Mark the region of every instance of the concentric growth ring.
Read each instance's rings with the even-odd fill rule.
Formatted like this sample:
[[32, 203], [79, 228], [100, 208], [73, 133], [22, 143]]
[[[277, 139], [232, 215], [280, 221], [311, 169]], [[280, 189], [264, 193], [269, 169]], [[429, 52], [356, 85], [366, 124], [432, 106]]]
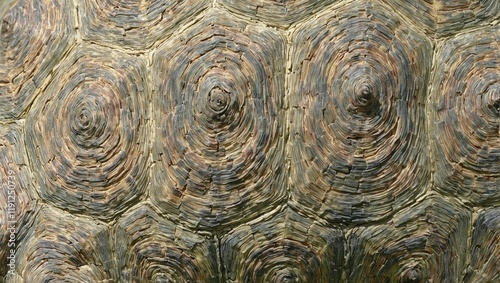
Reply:
[[17, 118], [25, 111], [27, 107], [34, 99], [36, 88], [42, 86], [55, 65], [65, 55], [69, 45], [75, 39], [70, 35], [74, 30], [74, 8], [71, 4], [71, 1], [49, 0], [34, 1], [30, 0], [19, 0], [0, 20], [0, 118]]
[[[24, 137], [22, 133], [22, 123], [14, 123], [7, 125], [4, 124], [0, 125], [0, 213], [1, 217], [0, 221], [0, 257], [6, 259], [4, 264], [0, 266], [0, 278], [6, 275], [8, 269], [15, 267], [15, 264], [10, 265], [11, 251], [15, 250], [13, 244], [18, 244], [25, 235], [27, 231], [24, 227], [30, 226], [33, 219], [32, 214], [35, 204], [32, 199], [28, 194], [27, 189], [30, 185], [30, 172], [26, 165], [27, 161], [24, 146]], [[13, 262], [17, 261], [14, 257]]]
[[424, 103], [428, 73], [426, 67], [430, 59], [430, 45], [424, 37], [403, 25], [395, 15], [387, 14], [382, 6], [350, 4], [340, 7], [336, 18], [329, 13], [301, 26], [293, 35], [291, 88], [292, 126], [293, 134], [291, 142], [292, 174], [292, 195], [291, 204], [309, 215], [317, 215], [332, 222], [359, 223], [381, 219], [394, 211], [412, 202], [424, 189], [429, 175], [427, 163]]
[[434, 107], [434, 144], [436, 160], [436, 169], [435, 180], [437, 188], [443, 193], [462, 197], [473, 204], [487, 206], [500, 201], [500, 67], [500, 31], [496, 28], [488, 28], [472, 33], [456, 37], [444, 43], [439, 49], [437, 57], [441, 63], [437, 67], [433, 84], [432, 98]]
[[467, 283], [480, 282], [495, 282], [500, 281], [500, 207], [493, 207], [481, 212], [474, 226], [470, 251], [471, 260], [464, 278], [463, 282]]
[[[355, 283], [370, 282], [388, 282], [411, 283], [438, 282], [461, 282], [462, 272], [466, 266], [467, 237], [470, 228], [471, 213], [454, 201], [446, 199], [438, 195], [431, 195], [416, 206], [408, 207], [394, 215], [390, 224], [371, 226], [364, 228], [355, 228], [349, 236], [350, 249], [346, 266], [356, 267], [348, 271], [347, 281]], [[455, 247], [450, 251], [450, 246]]]
[[272, 26], [285, 27], [297, 22], [306, 17], [312, 15], [326, 6], [336, 1], [337, 0], [325, 0], [321, 1], [309, 0], [289, 0], [285, 1], [265, 0], [258, 1], [246, 0], [221, 0], [220, 3], [232, 12], [239, 14], [253, 20], [256, 19]]
[[208, 240], [197, 234], [188, 231], [157, 215], [153, 210], [146, 206], [142, 206], [128, 213], [118, 221], [116, 228], [117, 269], [121, 271], [120, 282], [215, 282], [219, 282], [217, 264], [217, 250], [215, 246], [215, 240]]
[[[431, 1], [425, 0], [405, 0], [399, 1], [383, 0], [394, 7], [394, 9], [404, 14], [418, 26], [422, 26], [426, 33], [440, 37], [449, 36], [463, 31], [467, 29], [489, 24], [500, 17], [500, 2], [496, 0], [470, 0], [458, 1], [436, 0]], [[415, 16], [417, 12], [419, 16]]]
[[270, 219], [259, 221], [255, 223], [240, 226], [222, 239], [221, 244], [222, 261], [226, 273], [224, 275], [227, 282], [270, 282], [274, 283], [293, 282], [340, 282], [342, 277], [342, 267], [344, 263], [344, 238], [340, 230], [326, 228], [311, 219], [302, 217], [288, 208]]
[[157, 163], [154, 178], [155, 187], [152, 191], [152, 201], [165, 213], [186, 222], [190, 227], [210, 228], [242, 222], [271, 209], [284, 198], [285, 190], [285, 175], [281, 168], [284, 161], [284, 124], [282, 111], [284, 91], [283, 64], [284, 52], [283, 37], [273, 30], [250, 26], [220, 12], [213, 11], [202, 20], [163, 46], [154, 54], [153, 71], [156, 92], [155, 97], [157, 138], [154, 149], [154, 158]]
[[26, 239], [18, 246], [17, 257], [17, 267], [22, 279], [14, 282], [116, 282], [113, 271], [113, 258], [109, 241], [109, 233], [106, 227], [90, 220], [72, 216], [68, 213], [45, 206], [38, 211], [34, 227], [30, 228]]
[[123, 48], [135, 51], [151, 47], [156, 41], [168, 38], [182, 22], [193, 17], [212, 2], [208, 0], [176, 0], [172, 1], [152, 0], [145, 1], [129, 0], [83, 0], [80, 6], [79, 13], [81, 24], [81, 30], [83, 38], [87, 40], [116, 48]]
[[147, 181], [145, 170], [149, 147], [146, 132], [147, 100], [148, 87], [145, 83], [145, 60], [112, 52], [95, 47], [86, 47], [75, 51], [68, 59], [63, 62], [53, 80], [33, 107], [27, 121], [27, 149], [32, 159], [31, 164], [36, 175], [40, 189], [39, 193], [42, 198], [59, 207], [70, 211], [84, 213], [102, 218], [108, 218], [125, 209], [128, 203], [139, 196], [144, 192]]

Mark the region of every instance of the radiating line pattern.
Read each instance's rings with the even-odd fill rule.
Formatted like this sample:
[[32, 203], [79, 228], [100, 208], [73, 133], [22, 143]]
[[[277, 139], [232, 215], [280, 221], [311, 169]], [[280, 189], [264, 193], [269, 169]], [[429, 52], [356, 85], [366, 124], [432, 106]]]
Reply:
[[54, 67], [67, 53], [68, 48], [75, 40], [73, 35], [75, 24], [74, 8], [70, 1], [52, 0], [33, 1], [29, 0], [20, 0], [11, 7], [5, 14], [0, 13], [3, 17], [0, 22], [0, 119], [17, 119], [26, 111], [28, 106], [34, 100], [37, 89], [42, 86], [49, 77]]
[[153, 157], [156, 164], [153, 176], [154, 187], [151, 193], [152, 202], [169, 216], [177, 218], [190, 227], [209, 229], [240, 223], [272, 209], [279, 203], [285, 201], [284, 144], [285, 127], [283, 109], [284, 83], [284, 37], [274, 30], [251, 25], [237, 20], [222, 12], [211, 11], [205, 18], [159, 48], [153, 55], [153, 79], [155, 90], [154, 98], [156, 134]]
[[144, 193], [147, 183], [147, 162], [149, 151], [148, 125], [146, 121], [148, 110], [148, 87], [145, 81], [145, 60], [140, 57], [134, 57], [90, 45], [77, 48], [61, 65], [54, 78], [36, 102], [27, 120], [26, 133], [27, 150], [31, 159], [31, 165], [39, 187], [37, 191], [41, 198], [60, 208], [73, 212], [83, 213], [102, 219], [110, 218], [127, 208], [127, 204]]
[[19, 276], [24, 280], [19, 282], [116, 282], [112, 275], [112, 257], [108, 231], [106, 226], [85, 218], [72, 216], [68, 213], [44, 205], [37, 214], [35, 223], [17, 252]]
[[435, 182], [438, 190], [444, 194], [462, 197], [465, 201], [477, 205], [487, 206], [497, 203], [500, 199], [500, 69], [500, 28], [487, 28], [459, 36], [449, 40], [439, 46], [437, 58], [441, 63], [436, 68], [433, 84], [432, 98], [434, 127], [433, 132], [433, 147], [435, 152], [436, 166]]
[[342, 267], [344, 263], [344, 244], [342, 231], [338, 229], [328, 229], [312, 219], [303, 217], [290, 209], [286, 209], [269, 219], [264, 219], [239, 226], [221, 240], [221, 250], [226, 282], [270, 282], [276, 283], [287, 282], [339, 282], [342, 277]]
[[387, 12], [387, 8], [364, 1], [340, 7], [300, 26], [292, 35], [292, 62], [290, 80], [291, 128], [289, 154], [292, 161], [291, 176], [291, 205], [310, 215], [316, 215], [333, 223], [363, 223], [382, 219], [398, 209], [408, 205], [423, 192], [430, 175], [428, 167], [424, 105], [428, 73], [427, 65], [431, 62], [431, 45], [428, 40], [396, 16]]
[[357, 283], [368, 282], [400, 282], [404, 283], [419, 282], [460, 282], [465, 265], [468, 233], [470, 229], [471, 213], [454, 201], [449, 201], [440, 196], [431, 195], [415, 206], [407, 207], [394, 216], [390, 223], [359, 228], [354, 228], [348, 237], [350, 247], [347, 266], [357, 267], [349, 271], [347, 282]]
[[124, 48], [129, 51], [136, 51], [145, 49], [150, 47], [157, 41], [168, 38], [181, 25], [207, 7], [211, 1], [207, 0], [176, 0], [172, 1], [152, 0], [82, 0], [79, 6], [79, 17], [81, 24], [81, 33], [84, 39], [87, 40], [116, 48]]
[[169, 220], [158, 215], [149, 206], [139, 206], [126, 214], [116, 225], [115, 240], [117, 268], [120, 272], [120, 282], [200, 282], [218, 282], [219, 274], [218, 275], [216, 241], [212, 238], [204, 237], [175, 224]]

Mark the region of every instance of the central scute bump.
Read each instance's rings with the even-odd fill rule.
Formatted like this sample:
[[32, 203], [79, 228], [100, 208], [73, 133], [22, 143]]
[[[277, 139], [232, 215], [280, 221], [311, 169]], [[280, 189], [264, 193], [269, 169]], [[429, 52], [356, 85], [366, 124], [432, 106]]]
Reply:
[[229, 93], [222, 89], [218, 87], [214, 87], [210, 92], [208, 96], [209, 105], [211, 109], [215, 112], [219, 114], [224, 112], [228, 107], [231, 101], [231, 97]]
[[401, 275], [401, 283], [414, 283], [421, 282], [421, 277], [420, 273], [418, 269], [413, 268], [403, 272]]
[[349, 111], [354, 114], [361, 115], [365, 117], [372, 117], [376, 115], [380, 108], [380, 102], [378, 97], [378, 93], [374, 90], [370, 82], [363, 82], [358, 86], [354, 87], [354, 94], [348, 108]]

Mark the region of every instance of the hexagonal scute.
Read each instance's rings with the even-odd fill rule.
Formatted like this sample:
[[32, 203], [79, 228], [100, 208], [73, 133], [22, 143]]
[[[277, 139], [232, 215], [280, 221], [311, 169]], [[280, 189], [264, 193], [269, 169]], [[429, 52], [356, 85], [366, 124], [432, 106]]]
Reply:
[[216, 242], [215, 238], [207, 238], [176, 225], [165, 217], [161, 217], [147, 206], [139, 206], [120, 218], [115, 228], [115, 241], [117, 269], [120, 273], [119, 282], [208, 282], [219, 282], [218, 266]]
[[16, 281], [14, 276], [14, 282], [118, 282], [112, 276], [112, 258], [108, 228], [92, 220], [73, 216], [65, 212], [44, 205], [38, 212], [34, 227], [23, 227], [30, 230], [27, 236], [20, 244], [17, 254], [19, 261], [17, 265], [18, 276], [22, 278], [22, 281]]
[[150, 148], [148, 134], [151, 130], [147, 121], [149, 113], [149, 88], [146, 82], [146, 58], [127, 55], [92, 45], [75, 48], [69, 57], [62, 62], [50, 83], [33, 106], [26, 123], [26, 144], [37, 186], [37, 191], [41, 198], [62, 209], [94, 216], [101, 219], [108, 219], [127, 208], [128, 204], [132, 202], [144, 192], [148, 183], [147, 162]]
[[467, 272], [463, 282], [465, 283], [500, 282], [500, 207], [488, 208], [480, 214], [475, 224], [472, 237], [472, 243], [470, 249], [470, 254], [471, 258], [469, 267], [467, 268]]
[[408, 207], [396, 214], [390, 223], [360, 228], [354, 228], [348, 237], [350, 249], [347, 259], [348, 273], [347, 282], [351, 283], [378, 282], [399, 282], [403, 283], [418, 282], [460, 282], [465, 265], [471, 218], [471, 213], [456, 202], [444, 198], [438, 195], [431, 195], [415, 206]]
[[344, 262], [344, 240], [342, 231], [338, 229], [330, 229], [311, 219], [302, 217], [291, 209], [286, 209], [271, 218], [258, 220], [238, 227], [221, 240], [221, 251], [225, 282], [250, 282], [254, 283], [263, 282], [341, 282]]
[[37, 89], [43, 86], [55, 66], [67, 53], [69, 46], [77, 39], [73, 36], [76, 20], [72, 1], [60, 0], [19, 0], [4, 14], [0, 14], [1, 21], [0, 38], [0, 119], [14, 119], [19, 118], [33, 100]]
[[247, 0], [220, 0], [220, 4], [232, 12], [243, 16], [253, 20], [261, 21], [271, 26], [282, 27], [287, 27], [292, 24], [298, 22], [304, 18], [313, 14], [324, 8], [337, 0], [325, 0], [321, 1], [311, 0], [263, 0], [259, 1]]
[[315, 215], [334, 223], [364, 223], [382, 219], [415, 201], [416, 197], [423, 193], [430, 178], [424, 108], [428, 78], [428, 66], [432, 59], [431, 45], [426, 37], [420, 34], [396, 15], [389, 12], [390, 8], [372, 1], [359, 1], [341, 6], [334, 10], [326, 10], [324, 14], [299, 27], [292, 35], [290, 94], [291, 138], [288, 151], [291, 159], [291, 205], [306, 215]]
[[284, 146], [285, 126], [283, 105], [284, 97], [284, 36], [274, 30], [259, 26], [253, 26], [213, 9], [206, 17], [164, 44], [153, 55], [153, 81], [156, 92], [154, 96], [156, 135], [153, 156], [155, 162], [151, 200], [162, 212], [192, 227], [210, 229], [241, 223], [271, 210], [284, 201], [286, 196]]
[[154, 0], [82, 0], [79, 6], [79, 14], [81, 25], [81, 32], [83, 39], [116, 48], [134, 49], [137, 50], [149, 48], [157, 41], [167, 38], [180, 26], [184, 23], [190, 20], [208, 6], [213, 1], [207, 0], [176, 0], [172, 1]]
[[8, 265], [12, 258], [15, 267], [16, 258], [11, 256], [11, 250], [15, 251], [20, 240], [26, 232], [21, 228], [32, 220], [31, 213], [34, 208], [34, 201], [28, 194], [28, 188], [30, 185], [30, 173], [27, 164], [27, 160], [24, 145], [24, 137], [22, 130], [23, 124], [20, 122], [0, 126], [0, 184], [1, 188], [0, 193], [0, 254], [1, 261], [0, 270], [0, 279], [11, 269]]
[[461, 197], [462, 201], [481, 206], [488, 206], [500, 202], [500, 135], [499, 131], [500, 93], [500, 30], [495, 27], [482, 29], [450, 39], [439, 46], [436, 58], [440, 63], [436, 67], [431, 98], [433, 107], [432, 120], [434, 125], [433, 132], [433, 146], [436, 166], [434, 178], [437, 189], [444, 194]]
[[484, 25], [488, 25], [500, 18], [500, 1], [496, 0], [404, 0], [400, 1], [382, 0], [391, 5], [396, 10], [412, 21], [415, 25], [421, 27], [427, 34], [439, 37], [448, 36], [461, 32], [469, 28], [473, 28]]

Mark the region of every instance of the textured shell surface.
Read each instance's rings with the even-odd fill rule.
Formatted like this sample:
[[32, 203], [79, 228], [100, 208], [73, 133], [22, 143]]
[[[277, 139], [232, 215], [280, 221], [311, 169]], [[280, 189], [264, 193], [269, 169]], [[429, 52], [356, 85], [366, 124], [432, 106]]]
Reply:
[[210, 282], [217, 283], [270, 282], [423, 283], [427, 282], [500, 283], [500, 2], [496, 0], [184, 0], [0, 0], [0, 283], [77, 282]]

